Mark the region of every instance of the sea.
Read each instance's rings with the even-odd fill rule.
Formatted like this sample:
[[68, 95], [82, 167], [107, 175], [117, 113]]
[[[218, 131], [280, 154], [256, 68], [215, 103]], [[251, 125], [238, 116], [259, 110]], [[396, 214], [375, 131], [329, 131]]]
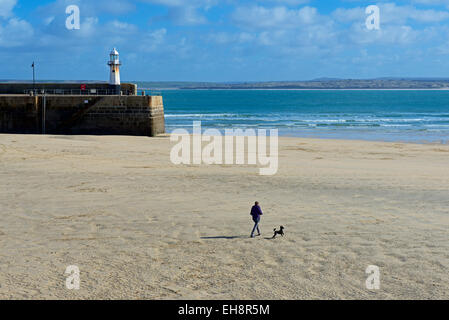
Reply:
[[278, 129], [280, 136], [333, 139], [348, 139], [397, 142], [432, 143], [449, 144], [449, 91], [440, 90], [272, 90], [162, 90], [166, 117], [167, 133], [180, 128], [192, 131], [193, 122], [200, 121], [203, 129], [213, 128], [223, 131], [227, 129]]

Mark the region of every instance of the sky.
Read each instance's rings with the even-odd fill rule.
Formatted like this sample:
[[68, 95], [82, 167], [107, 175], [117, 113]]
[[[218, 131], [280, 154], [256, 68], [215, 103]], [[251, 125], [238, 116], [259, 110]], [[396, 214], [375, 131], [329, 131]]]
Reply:
[[[204, 81], [227, 82], [258, 81], [290, 81], [323, 78], [434, 77], [449, 77], [449, 0], [372, 1], [352, 0], [219, 0], [0, 0], [0, 79], [29, 80], [32, 76], [31, 64], [35, 60], [37, 78], [43, 80], [108, 80], [108, 54], [114, 46], [120, 52], [122, 81]], [[366, 8], [371, 5], [379, 7], [379, 29], [368, 28]], [[72, 14], [66, 14], [66, 7], [76, 5], [80, 10], [80, 29], [67, 29], [67, 18], [73, 24]]]

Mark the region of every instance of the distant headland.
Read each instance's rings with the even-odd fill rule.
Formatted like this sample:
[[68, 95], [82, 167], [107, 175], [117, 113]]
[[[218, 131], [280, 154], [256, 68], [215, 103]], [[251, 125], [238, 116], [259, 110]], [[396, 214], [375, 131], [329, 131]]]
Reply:
[[[272, 90], [449, 90], [449, 78], [388, 78], [366, 79], [349, 79], [327, 78], [319, 78], [319, 79], [300, 81], [277, 81], [257, 82], [253, 81], [241, 82], [203, 82], [181, 81], [131, 81], [137, 84], [139, 91], [146, 90], [239, 90], [255, 90], [259, 89]], [[93, 83], [108, 83], [103, 81], [81, 80], [79, 81], [70, 81], [70, 83], [88, 84]], [[29, 81], [13, 80], [0, 80], [0, 83], [29, 83]], [[36, 81], [36, 83], [67, 83], [67, 81], [49, 80], [43, 81]]]
[[445, 89], [449, 90], [449, 78], [389, 78], [367, 79], [347, 79], [325, 78], [303, 81], [282, 81], [260, 82], [168, 82], [135, 81], [140, 88], [193, 90], [196, 89], [236, 90], [235, 89], [281, 89], [311, 90], [316, 89], [329, 90], [354, 89], [382, 89], [386, 90], [390, 89], [417, 90], [441, 90]]

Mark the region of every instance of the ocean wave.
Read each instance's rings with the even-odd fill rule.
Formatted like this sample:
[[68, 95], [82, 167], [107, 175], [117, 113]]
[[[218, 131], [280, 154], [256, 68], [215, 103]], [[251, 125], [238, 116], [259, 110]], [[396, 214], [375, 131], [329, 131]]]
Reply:
[[228, 114], [224, 113], [220, 114], [205, 114], [199, 113], [201, 114], [165, 114], [165, 117], [168, 118], [201, 118], [214, 117], [212, 118], [221, 117], [233, 117], [238, 115], [236, 114]]

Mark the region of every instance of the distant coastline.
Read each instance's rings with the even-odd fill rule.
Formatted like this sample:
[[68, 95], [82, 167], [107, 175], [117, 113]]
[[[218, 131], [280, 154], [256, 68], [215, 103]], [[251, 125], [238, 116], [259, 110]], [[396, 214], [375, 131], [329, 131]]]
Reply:
[[[449, 90], [449, 78], [390, 78], [368, 79], [334, 79], [323, 78], [319, 79], [304, 81], [281, 81], [259, 82], [202, 82], [180, 81], [131, 81], [137, 84], [140, 90]], [[99, 81], [86, 80], [62, 81], [54, 80], [42, 81], [42, 80], [35, 83], [44, 83], [48, 82], [55, 83], [93, 83]], [[0, 83], [22, 83], [31, 81], [17, 80], [0, 80]]]
[[384, 78], [380, 79], [321, 79], [305, 81], [255, 82], [235, 82], [231, 83], [199, 82], [157, 82], [137, 81], [139, 88], [149, 88], [163, 90], [177, 89], [180, 90], [271, 90], [449, 90], [449, 79], [437, 79], [429, 78], [405, 79]]
[[[409, 88], [396, 88], [384, 89], [372, 88], [354, 89], [350, 88], [340, 89], [329, 89], [325, 88], [321, 89], [309, 89], [305, 88], [297, 89], [272, 88], [225, 88], [227, 89], [221, 88], [159, 88], [156, 90], [177, 91], [188, 90], [203, 91], [201, 90], [208, 91], [206, 90], [215, 91], [227, 91], [231, 90], [254, 91], [337, 91], [335, 90], [342, 91], [449, 91], [449, 87], [445, 88], [428, 88], [430, 89], [423, 88], [419, 89]], [[149, 90], [153, 90], [153, 88], [138, 88], [142, 91]]]

